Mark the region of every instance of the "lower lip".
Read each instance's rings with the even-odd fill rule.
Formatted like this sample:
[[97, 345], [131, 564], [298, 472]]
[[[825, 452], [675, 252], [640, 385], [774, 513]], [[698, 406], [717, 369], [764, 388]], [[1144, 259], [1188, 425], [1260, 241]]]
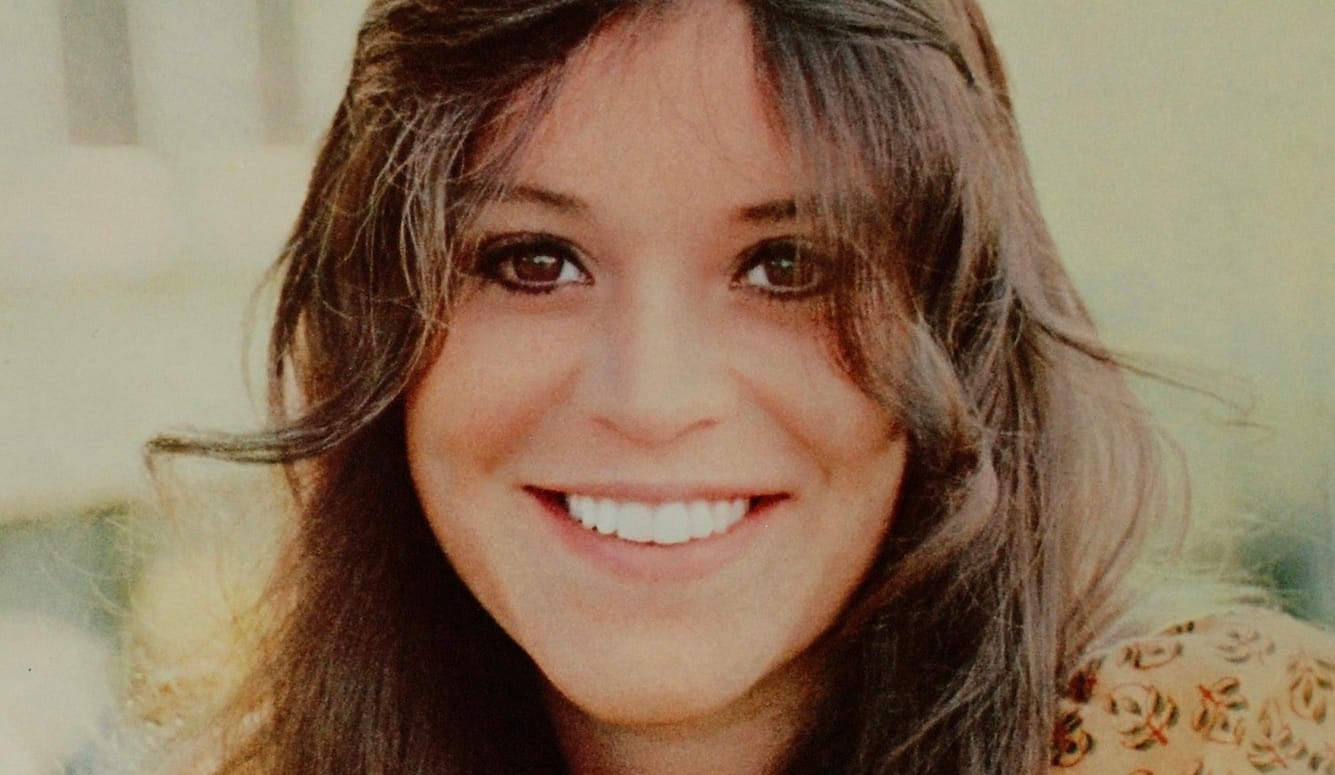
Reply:
[[780, 499], [763, 502], [751, 510], [725, 533], [678, 544], [665, 545], [633, 542], [585, 528], [560, 506], [531, 493], [527, 493], [549, 519], [544, 520], [554, 531], [559, 542], [574, 554], [604, 571], [627, 580], [648, 583], [686, 583], [711, 576], [740, 556], [762, 535], [773, 514], [787, 499]]

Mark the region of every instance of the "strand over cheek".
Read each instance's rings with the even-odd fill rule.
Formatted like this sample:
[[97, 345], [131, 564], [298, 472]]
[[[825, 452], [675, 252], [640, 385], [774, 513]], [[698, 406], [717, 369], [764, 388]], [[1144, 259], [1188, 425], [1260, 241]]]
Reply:
[[[959, 285], [959, 279], [990, 271], [966, 265], [980, 260], [963, 245], [968, 220], [960, 186], [963, 175], [961, 155], [976, 144], [954, 127], [954, 116], [982, 97], [960, 50], [930, 16], [907, 6], [890, 12], [856, 3], [836, 14], [826, 6], [806, 7], [780, 3], [757, 12], [759, 43], [770, 65], [769, 77], [783, 121], [794, 138], [800, 173], [816, 183], [815, 214], [834, 244], [850, 246], [841, 291], [831, 313], [841, 357], [852, 377], [908, 427], [913, 445], [911, 486], [924, 491], [924, 501], [937, 503], [931, 514], [903, 513], [896, 518], [895, 537], [920, 542], [950, 514], [959, 520], [938, 534], [940, 545], [923, 555], [926, 564], [971, 540], [986, 520], [997, 484], [975, 395], [966, 381], [951, 312], [979, 302], [979, 288]], [[777, 64], [803, 62], [800, 71]], [[905, 579], [918, 575], [904, 564]]]
[[[1091, 474], [1084, 446], [1097, 429], [1113, 424], [1086, 406], [1089, 428], [1073, 427], [1081, 413], [1052, 400], [1055, 391], [1072, 389], [1065, 379], [1102, 354], [1037, 213], [998, 57], [974, 3], [951, 3], [941, 22], [914, 3], [851, 3], [842, 5], [770, 3], [756, 15], [777, 106], [798, 150], [800, 173], [816, 183], [815, 213], [837, 244], [857, 245], [833, 319], [840, 353], [851, 376], [906, 424], [913, 448], [893, 527], [876, 568], [853, 603], [842, 631], [866, 659], [853, 661], [876, 676], [859, 690], [883, 680], [881, 697], [865, 713], [887, 724], [906, 708], [919, 709], [888, 763], [904, 768], [911, 750], [938, 764], [949, 759], [947, 738], [1006, 741], [992, 753], [966, 745], [955, 759], [965, 771], [992, 756], [1037, 767], [1043, 747], [1031, 730], [1046, 728], [1055, 680], [1092, 630], [1069, 631], [1081, 590], [1072, 588], [1070, 567], [1082, 550], [1072, 539], [1073, 518], [1054, 509], [1070, 486], [1053, 478], [1063, 461], [1078, 460], [1076, 481]], [[1090, 389], [1119, 392], [1116, 370], [1096, 375]], [[974, 736], [967, 732], [989, 706], [1001, 721]], [[882, 661], [890, 653], [898, 664], [915, 664], [914, 676]], [[912, 644], [898, 632], [931, 633]]]

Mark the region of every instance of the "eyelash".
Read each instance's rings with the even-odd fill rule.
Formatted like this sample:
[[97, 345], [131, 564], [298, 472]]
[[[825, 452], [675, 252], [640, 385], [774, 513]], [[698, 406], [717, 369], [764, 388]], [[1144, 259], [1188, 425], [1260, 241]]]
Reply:
[[[547, 234], [514, 234], [484, 240], [477, 250], [474, 271], [486, 279], [514, 292], [535, 295], [551, 293], [566, 285], [575, 284], [587, 285], [593, 282], [578, 256], [579, 251], [563, 239]], [[540, 257], [554, 258], [559, 268], [557, 277], [551, 280], [527, 280], [521, 276], [515, 262], [521, 259], [534, 259]], [[566, 277], [570, 269], [579, 274], [577, 278]]]
[[[791, 237], [783, 237], [763, 241], [750, 248], [743, 254], [740, 267], [734, 274], [733, 286], [746, 288], [774, 300], [795, 300], [804, 299], [826, 292], [830, 281], [830, 261], [822, 252]], [[752, 272], [765, 266], [776, 258], [791, 263], [798, 271], [811, 273], [810, 277], [796, 287], [765, 287], [744, 281]], [[783, 254], [776, 256], [772, 253], [776, 248], [784, 250]]]
[[[495, 282], [509, 291], [531, 295], [545, 295], [568, 285], [589, 285], [594, 281], [580, 259], [580, 251], [564, 239], [542, 232], [504, 235], [483, 240], [475, 253], [474, 272], [488, 281]], [[800, 300], [823, 293], [829, 286], [829, 261], [821, 252], [790, 237], [763, 240], [747, 249], [741, 256], [731, 282], [732, 287], [745, 289], [775, 301]], [[767, 286], [751, 281], [749, 276], [758, 270], [768, 275], [775, 261], [785, 262], [791, 272], [807, 274], [797, 287]], [[541, 257], [555, 259], [556, 277], [540, 280], [524, 279], [516, 262], [522, 259], [534, 259]]]

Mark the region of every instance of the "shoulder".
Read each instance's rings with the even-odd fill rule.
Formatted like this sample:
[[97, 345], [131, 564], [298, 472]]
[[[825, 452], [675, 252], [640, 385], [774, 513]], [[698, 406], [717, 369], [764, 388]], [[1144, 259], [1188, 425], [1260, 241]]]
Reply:
[[1335, 775], [1335, 635], [1276, 613], [1254, 610], [1186, 621], [1151, 636], [1121, 641], [1091, 656], [1071, 679], [1057, 714], [1050, 773], [1057, 775], [1236, 775], [1278, 772]]

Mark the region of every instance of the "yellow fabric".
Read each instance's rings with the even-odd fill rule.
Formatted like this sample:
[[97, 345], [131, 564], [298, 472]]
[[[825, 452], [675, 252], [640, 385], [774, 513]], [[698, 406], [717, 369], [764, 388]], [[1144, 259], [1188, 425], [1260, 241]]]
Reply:
[[1250, 612], [1204, 618], [1181, 623], [1155, 636], [1121, 642], [1092, 657], [1070, 682], [1053, 735], [1052, 775], [1240, 775], [1290, 772], [1311, 775], [1335, 775], [1335, 635], [1273, 613]]

